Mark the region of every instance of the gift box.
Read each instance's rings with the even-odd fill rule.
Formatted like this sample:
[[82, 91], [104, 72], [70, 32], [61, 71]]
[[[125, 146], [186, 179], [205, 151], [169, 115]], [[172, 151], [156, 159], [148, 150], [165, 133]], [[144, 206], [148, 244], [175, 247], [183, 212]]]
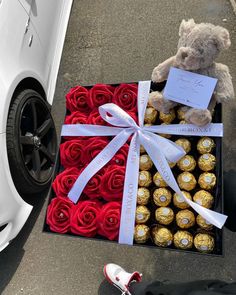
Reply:
[[[124, 182], [127, 177], [126, 172], [127, 159], [132, 136], [126, 135], [127, 139], [117, 153], [95, 173], [89, 172], [93, 176], [83, 175], [81, 183], [86, 182], [84, 189], [77, 188], [74, 192], [74, 196], [80, 195], [78, 201], [68, 196], [83, 171], [107, 146], [115, 136], [93, 136], [97, 132], [82, 128], [88, 124], [96, 126], [98, 134], [102, 128], [109, 134], [108, 129], [113, 125], [108, 123], [114, 119], [108, 118], [108, 122], [104, 121], [99, 112], [99, 107], [108, 104], [113, 103], [119, 106], [138, 124], [139, 118], [137, 111], [137, 96], [142, 99], [142, 95], [137, 83], [105, 85], [97, 84], [93, 86], [78, 86], [72, 89], [67, 96], [66, 101], [67, 108], [64, 126], [71, 127], [66, 135], [62, 136], [55, 171], [44, 227], [45, 232], [117, 242], [118, 238], [122, 244], [121, 231], [126, 232], [126, 223], [123, 215], [123, 226], [120, 230], [121, 211], [128, 210], [123, 204], [129, 199], [123, 197]], [[178, 204], [178, 194], [174, 195], [175, 191], [163, 182], [150, 158], [141, 145], [140, 152], [140, 157], [139, 175], [134, 176], [139, 184], [139, 197], [135, 201], [136, 213], [130, 223], [135, 222], [135, 230], [133, 225], [134, 246], [140, 246], [207, 254], [212, 255], [223, 255], [223, 230], [214, 226], [212, 227], [184, 202], [185, 206]], [[218, 213], [223, 213], [222, 166], [222, 137], [210, 137], [215, 142], [212, 151], [206, 149], [205, 154], [209, 152], [217, 159], [213, 168], [206, 168], [206, 173], [214, 173], [216, 177], [216, 185], [212, 188], [203, 188], [198, 184], [189, 190], [185, 189], [195, 200], [199, 204], [197, 192], [204, 189], [203, 200], [207, 200], [208, 195], [213, 196], [209, 201], [211, 206], [205, 206]], [[195, 136], [194, 129], [205, 135], [204, 128], [199, 128], [195, 126], [188, 136], [174, 133], [174, 135], [159, 133], [163, 138], [168, 137], [172, 142], [185, 138], [191, 143], [191, 150], [186, 152], [195, 160], [195, 168], [189, 172], [184, 172], [182, 165], [190, 158], [183, 158], [175, 165], [170, 164], [173, 175], [180, 185], [179, 177], [181, 173], [190, 173], [195, 176], [196, 182], [204, 171], [201, 165], [197, 163], [201, 155], [197, 146], [199, 140], [204, 137]], [[179, 107], [174, 110], [175, 115], [166, 116], [154, 111], [151, 107], [147, 106], [145, 117], [146, 128], [151, 125], [163, 127], [162, 123], [180, 127], [184, 134], [187, 125], [181, 119], [181, 112], [177, 115]], [[186, 220], [185, 216], [181, 219], [181, 215], [189, 212], [193, 215], [193, 222], [191, 226], [180, 225], [179, 220]], [[213, 117], [213, 123], [221, 123], [221, 106], [217, 104]], [[161, 91], [166, 83], [151, 83], [150, 91]], [[80, 136], [76, 136], [75, 126], [80, 126]], [[206, 243], [212, 249], [207, 252]], [[122, 132], [120, 124], [117, 132]], [[148, 174], [147, 179], [141, 178]], [[144, 200], [145, 194], [148, 200]]]

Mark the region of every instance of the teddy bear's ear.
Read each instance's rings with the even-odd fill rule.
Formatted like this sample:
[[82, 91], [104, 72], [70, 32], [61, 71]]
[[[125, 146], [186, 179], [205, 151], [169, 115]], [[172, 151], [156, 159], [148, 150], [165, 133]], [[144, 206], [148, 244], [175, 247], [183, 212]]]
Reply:
[[182, 36], [183, 34], [187, 34], [185, 35], [189, 34], [194, 27], [195, 25], [195, 23], [193, 19], [189, 19], [188, 21], [182, 20], [181, 24], [180, 25], [179, 32], [179, 36]]
[[230, 37], [228, 30], [222, 27], [218, 26], [217, 28], [216, 26], [216, 33], [218, 38], [219, 46], [221, 50], [226, 49], [228, 49], [229, 48], [231, 44]]

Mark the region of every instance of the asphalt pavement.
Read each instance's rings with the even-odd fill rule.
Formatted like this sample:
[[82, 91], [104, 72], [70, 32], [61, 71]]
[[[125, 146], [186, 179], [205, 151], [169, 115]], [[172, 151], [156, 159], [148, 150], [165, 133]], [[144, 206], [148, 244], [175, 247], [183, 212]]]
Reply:
[[[236, 18], [229, 0], [145, 0], [74, 0], [61, 63], [53, 107], [53, 113], [59, 134], [65, 111], [65, 93], [73, 86], [78, 84], [91, 85], [99, 82], [106, 83], [114, 83], [136, 81], [150, 79], [152, 69], [159, 63], [175, 53], [178, 39], [178, 28], [182, 19], [194, 18], [196, 22], [211, 22], [215, 24], [224, 26], [230, 31], [232, 44], [231, 48], [220, 56], [219, 61], [229, 65], [236, 89]], [[187, 281], [197, 279], [220, 279], [230, 281], [236, 280], [236, 234], [225, 229], [225, 257], [212, 257], [203, 255], [180, 253], [181, 252], [137, 247], [130, 247], [111, 243], [42, 233], [47, 201], [46, 196], [31, 196], [40, 200], [35, 207], [31, 217], [18, 237], [13, 241], [11, 245], [0, 254], [0, 294], [10, 295], [17, 294], [32, 294], [36, 295], [51, 294], [103, 295], [120, 294], [103, 281], [102, 269], [104, 264], [111, 262], [118, 263], [130, 271], [138, 270], [143, 273], [145, 280], [152, 280]], [[236, 102], [232, 102], [224, 108], [224, 124], [225, 128], [224, 145], [224, 168], [226, 172], [236, 167]]]

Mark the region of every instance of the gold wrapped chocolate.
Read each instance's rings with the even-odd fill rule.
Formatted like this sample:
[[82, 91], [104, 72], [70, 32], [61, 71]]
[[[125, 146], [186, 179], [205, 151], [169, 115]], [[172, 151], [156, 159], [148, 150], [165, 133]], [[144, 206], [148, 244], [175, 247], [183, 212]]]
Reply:
[[137, 224], [141, 224], [145, 223], [149, 220], [150, 216], [150, 212], [148, 208], [145, 206], [139, 205], [138, 207], [137, 205], [136, 211], [136, 215], [135, 220]]
[[139, 165], [139, 169], [142, 170], [150, 170], [152, 168], [153, 164], [153, 163], [150, 157], [146, 154], [140, 156]]
[[143, 186], [146, 187], [150, 186], [150, 185], [152, 182], [152, 177], [150, 172], [148, 171], [140, 171], [139, 174], [138, 182], [139, 186]]
[[134, 237], [134, 239], [136, 243], [140, 243], [141, 244], [146, 243], [150, 236], [150, 231], [149, 227], [143, 224], [139, 224], [135, 226]]
[[202, 229], [207, 230], [211, 230], [213, 229], [213, 225], [206, 220], [200, 215], [199, 214], [196, 218], [196, 222]]
[[170, 224], [173, 221], [174, 217], [174, 213], [172, 209], [168, 207], [158, 207], [160, 208], [156, 209], [155, 213], [155, 217], [158, 223], [159, 222], [161, 224], [166, 225]]
[[194, 226], [195, 222], [195, 217], [192, 211], [191, 211], [187, 209], [185, 210], [180, 210], [176, 215], [176, 222], [179, 227], [184, 229], [189, 228], [193, 226]]
[[160, 120], [167, 124], [169, 124], [174, 120], [176, 116], [175, 114], [175, 110], [173, 109], [172, 109], [167, 113], [160, 112], [159, 115]]
[[184, 172], [180, 174], [179, 174], [177, 178], [178, 183], [181, 189], [188, 191], [194, 189], [197, 183], [197, 182], [193, 174], [189, 172]]
[[207, 234], [204, 234], [200, 233], [196, 235], [194, 239], [194, 245], [197, 250], [201, 252], [206, 252], [204, 253], [212, 252], [214, 248], [215, 244], [214, 239], [211, 235]]
[[[174, 193], [173, 200], [174, 205], [178, 208], [182, 209], [186, 209], [190, 207], [188, 204], [188, 203], [185, 202], [184, 198], [176, 193]], [[192, 198], [189, 192], [183, 191], [182, 192], [185, 196], [187, 199], [192, 200]]]
[[216, 185], [216, 177], [214, 173], [207, 172], [203, 172], [205, 173], [200, 174], [198, 181], [199, 184], [202, 189], [210, 190], [211, 189]]
[[161, 187], [165, 187], [169, 186], [167, 184], [163, 179], [159, 172], [156, 172], [153, 177], [153, 181], [156, 186]]
[[158, 246], [163, 247], [167, 247], [171, 245], [173, 241], [173, 236], [170, 230], [164, 227], [159, 227], [157, 226], [152, 229], [152, 235], [154, 243]]
[[193, 238], [192, 234], [187, 231], [185, 231], [179, 230], [181, 231], [177, 231], [174, 235], [174, 244], [176, 248], [183, 249], [188, 249], [192, 248], [193, 244]]
[[140, 147], [140, 154], [142, 154], [146, 153], [146, 152], [143, 146], [141, 144]]
[[212, 139], [208, 137], [204, 137], [200, 139], [197, 144], [197, 149], [200, 154], [211, 153], [211, 152], [215, 146], [215, 144], [213, 140], [214, 139]]
[[150, 124], [155, 123], [157, 116], [157, 110], [152, 107], [147, 107], [145, 112], [144, 121], [146, 123]]
[[143, 187], [139, 187], [141, 188], [138, 188], [137, 197], [137, 204], [142, 205], [147, 205], [150, 199], [150, 192], [147, 188]]
[[196, 192], [193, 197], [194, 202], [195, 202], [204, 207], [209, 209], [210, 208], [212, 207], [214, 201], [214, 197], [208, 192], [204, 190], [199, 190], [201, 191]]
[[175, 143], [180, 146], [184, 149], [186, 153], [190, 152], [191, 148], [191, 143], [188, 139], [182, 138], [181, 138], [177, 140], [176, 139]]
[[[166, 138], [171, 138], [171, 135], [169, 134], [164, 134], [160, 133], [159, 135]], [[167, 123], [161, 123], [161, 125], [167, 125]]]
[[206, 172], [210, 171], [214, 169], [216, 164], [216, 160], [215, 156], [209, 153], [208, 153], [201, 155], [198, 160], [198, 165], [200, 169]]
[[169, 205], [171, 201], [172, 195], [170, 191], [168, 189], [164, 188], [157, 188], [159, 189], [155, 189], [155, 191], [153, 193], [153, 197], [154, 203], [158, 206], [162, 206], [164, 207]]
[[196, 166], [196, 162], [193, 156], [190, 155], [186, 155], [180, 159], [177, 163], [177, 167], [178, 166], [180, 170], [187, 172], [189, 172], [194, 170]]
[[168, 162], [170, 168], [171, 168], [175, 167], [176, 163], [172, 162]]
[[181, 124], [186, 124], [188, 123], [184, 120], [182, 120], [178, 123]]
[[185, 106], [181, 106], [183, 107], [179, 107], [177, 111], [177, 116], [179, 120], [184, 120], [185, 118], [185, 114], [189, 109], [189, 107]]

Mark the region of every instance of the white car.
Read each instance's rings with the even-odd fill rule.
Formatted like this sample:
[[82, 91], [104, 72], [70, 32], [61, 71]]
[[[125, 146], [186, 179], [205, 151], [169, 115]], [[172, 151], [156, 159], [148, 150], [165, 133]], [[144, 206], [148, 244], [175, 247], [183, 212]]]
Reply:
[[50, 106], [52, 105], [58, 71], [66, 32], [68, 21], [73, 0], [0, 0], [0, 38], [1, 42], [0, 49], [0, 163], [1, 167], [0, 172], [0, 251], [6, 247], [9, 243], [20, 231], [30, 214], [32, 206], [24, 201], [21, 196], [37, 193], [42, 191], [49, 186], [51, 182], [57, 147], [55, 127], [50, 112]]

